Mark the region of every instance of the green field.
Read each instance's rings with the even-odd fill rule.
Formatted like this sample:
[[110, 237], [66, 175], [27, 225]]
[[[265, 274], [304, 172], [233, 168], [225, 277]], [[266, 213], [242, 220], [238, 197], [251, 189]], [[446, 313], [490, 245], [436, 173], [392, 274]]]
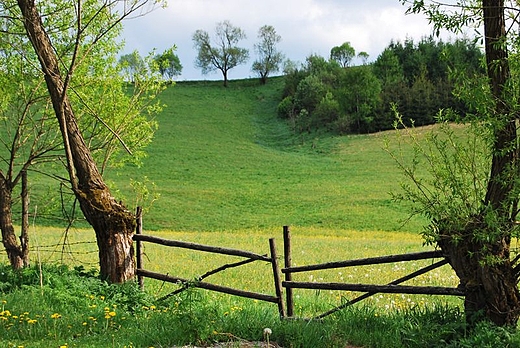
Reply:
[[[280, 257], [282, 253], [282, 226], [291, 225], [293, 266], [426, 250], [419, 232], [427, 221], [419, 217], [409, 218], [409, 206], [392, 201], [390, 193], [399, 191], [400, 171], [384, 149], [385, 140], [397, 147], [394, 132], [368, 135], [336, 136], [324, 133], [294, 134], [289, 124], [277, 118], [276, 109], [283, 83], [280, 77], [261, 87], [255, 80], [232, 81], [229, 88], [223, 88], [220, 82], [184, 82], [168, 88], [161, 96], [165, 109], [158, 117], [159, 128], [143, 165], [111, 169], [106, 178], [116, 194], [133, 210], [137, 205], [145, 206], [144, 233], [165, 238], [245, 250], [265, 254], [269, 253], [268, 238], [275, 237]], [[144, 292], [135, 292], [135, 286], [117, 288], [88, 277], [73, 275], [48, 265], [60, 263], [88, 270], [97, 268], [97, 249], [93, 232], [81, 224], [66, 231], [55, 221], [52, 227], [37, 214], [30, 227], [32, 268], [12, 275], [5, 268], [0, 274], [1, 281], [0, 344], [9, 347], [151, 347], [162, 347], [192, 343], [263, 341], [262, 330], [267, 326], [273, 329], [272, 338], [285, 346], [302, 347], [344, 347], [349, 344], [367, 347], [401, 347], [444, 346], [445, 340], [455, 340], [453, 347], [496, 346], [518, 341], [516, 336], [502, 337], [503, 332], [485, 327], [472, 336], [465, 331], [460, 298], [413, 295], [379, 294], [322, 322], [279, 321], [275, 305], [206, 291], [193, 291], [162, 301], [157, 300], [178, 287], [146, 278]], [[144, 268], [188, 279], [193, 279], [222, 265], [237, 262], [237, 258], [146, 244], [144, 248]], [[384, 284], [429, 264], [432, 260], [300, 273], [293, 277], [298, 281], [365, 283]], [[214, 275], [205, 280], [211, 283], [275, 295], [270, 264], [256, 262]], [[308, 318], [330, 309], [360, 294], [342, 291], [295, 290], [295, 316]], [[458, 280], [448, 266], [443, 267], [406, 283], [409, 285], [457, 286]], [[41, 213], [46, 207], [39, 197], [45, 196], [51, 181], [33, 177], [31, 202]], [[141, 181], [160, 197], [150, 205], [150, 199], [142, 201], [129, 184], [133, 181]], [[3, 252], [0, 257], [4, 266], [7, 262]], [[455, 345], [466, 340], [466, 345]]]
[[146, 229], [182, 231], [236, 231], [280, 228], [284, 225], [296, 226], [306, 230], [325, 227], [333, 234], [340, 234], [345, 230], [368, 231], [420, 231], [422, 222], [415, 218], [406, 227], [401, 224], [408, 216], [407, 208], [392, 201], [388, 192], [399, 189], [399, 173], [392, 159], [383, 149], [384, 134], [336, 137], [323, 134], [295, 135], [288, 124], [276, 117], [276, 108], [284, 81], [278, 77], [264, 86], [257, 85], [255, 80], [233, 81], [227, 89], [218, 82], [194, 83], [180, 83], [168, 89], [160, 96], [166, 107], [158, 117], [159, 127], [142, 168], [128, 167], [110, 173], [109, 178], [115, 182], [130, 206], [134, 202], [129, 185], [130, 180], [141, 180], [145, 177], [155, 184], [160, 197], [150, 208], [145, 217]]
[[[368, 135], [335, 136], [325, 133], [295, 134], [288, 123], [276, 117], [276, 109], [283, 85], [283, 78], [273, 78], [263, 87], [255, 80], [232, 81], [227, 89], [218, 82], [183, 82], [165, 90], [160, 97], [166, 108], [157, 117], [159, 128], [142, 167], [130, 166], [111, 169], [107, 177], [115, 192], [133, 210], [139, 203], [145, 206], [144, 233], [167, 238], [267, 253], [269, 237], [275, 237], [281, 249], [283, 225], [291, 226], [294, 242], [294, 262], [299, 265], [425, 250], [419, 233], [425, 221], [416, 216], [404, 224], [409, 217], [409, 210], [404, 204], [392, 201], [390, 192], [399, 190], [400, 173], [395, 163], [383, 148], [385, 140], [393, 141], [394, 132]], [[96, 267], [97, 257], [94, 235], [88, 228], [72, 229], [64, 233], [64, 228], [39, 225], [37, 216], [32, 225], [32, 260]], [[208, 270], [207, 266], [228, 261], [224, 259], [147, 245], [147, 269], [172, 273], [187, 278], [193, 278]], [[239, 287], [244, 286], [264, 291], [272, 289], [269, 273], [245, 269], [232, 276], [228, 274], [214, 280]], [[140, 201], [130, 186], [131, 181], [143, 181], [159, 198], [150, 205], [150, 200]], [[386, 273], [391, 277], [370, 276], [374, 281], [387, 282], [398, 276], [385, 269], [377, 273]], [[244, 281], [244, 274], [253, 274], [262, 273], [257, 280]], [[358, 281], [363, 282], [366, 272], [361, 269]], [[331, 281], [341, 280], [332, 273]], [[38, 197], [38, 185], [32, 185]], [[322, 278], [320, 274], [311, 275], [315, 279]], [[447, 272], [446, 279], [453, 275]]]

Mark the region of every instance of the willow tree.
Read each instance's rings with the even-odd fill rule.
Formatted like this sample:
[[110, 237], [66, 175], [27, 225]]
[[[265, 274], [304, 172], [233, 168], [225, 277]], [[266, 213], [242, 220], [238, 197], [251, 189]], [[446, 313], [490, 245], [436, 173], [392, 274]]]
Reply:
[[154, 88], [153, 79], [132, 88], [134, 94], [129, 96], [124, 88], [123, 79], [118, 73], [116, 54], [119, 48], [115, 41], [120, 30], [122, 20], [132, 14], [141, 14], [151, 9], [155, 1], [116, 1], [78, 0], [73, 2], [57, 0], [37, 4], [34, 0], [2, 1], [2, 20], [14, 29], [19, 25], [22, 30], [3, 31], [1, 36], [17, 35], [24, 38], [19, 45], [10, 47], [12, 51], [18, 50], [25, 61], [21, 68], [32, 67], [35, 71], [27, 71], [23, 81], [38, 81], [46, 87], [46, 99], [54, 114], [54, 122], [48, 122], [54, 132], [61, 134], [61, 140], [70, 186], [86, 219], [93, 226], [99, 251], [100, 275], [113, 282], [122, 282], [134, 277], [135, 271], [132, 242], [135, 220], [134, 214], [113, 196], [101, 175], [109, 160], [119, 152], [116, 142], [128, 150], [137, 149], [130, 157], [134, 159], [142, 153], [141, 148], [151, 141], [154, 125], [147, 117], [156, 110], [156, 105], [150, 102], [160, 89]]
[[520, 106], [518, 99], [519, 48], [516, 31], [512, 27], [516, 25], [520, 10], [515, 0], [505, 4], [504, 0], [473, 0], [447, 4], [436, 1], [401, 1], [409, 6], [408, 13], [426, 13], [436, 30], [446, 29], [458, 32], [471, 25], [483, 29], [482, 39], [484, 43], [487, 76], [479, 79], [466, 76], [460, 71], [452, 74], [457, 84], [456, 91], [472, 111], [463, 116], [468, 134], [456, 140], [455, 132], [448, 130], [442, 136], [431, 136], [427, 146], [416, 143], [419, 153], [425, 156], [434, 180], [428, 182], [421, 179], [417, 170], [418, 159], [414, 159], [411, 166], [402, 166], [413, 184], [405, 186], [405, 198], [411, 199], [418, 205], [417, 209], [431, 219], [425, 234], [427, 241], [434, 243], [440, 248], [456, 273], [465, 292], [465, 306], [466, 318], [470, 323], [480, 318], [486, 318], [499, 325], [516, 325], [520, 314], [520, 296], [517, 285], [520, 269], [511, 253], [511, 240], [516, 237], [516, 225], [520, 187], [519, 173], [520, 169], [517, 129]]

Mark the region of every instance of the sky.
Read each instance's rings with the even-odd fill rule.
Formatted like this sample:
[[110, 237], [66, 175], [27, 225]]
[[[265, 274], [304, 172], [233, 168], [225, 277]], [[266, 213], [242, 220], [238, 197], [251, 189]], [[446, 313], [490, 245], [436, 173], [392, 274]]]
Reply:
[[[123, 53], [129, 53], [137, 49], [143, 57], [155, 48], [160, 53], [172, 46], [177, 45], [177, 53], [183, 66], [182, 74], [175, 80], [222, 80], [222, 75], [220, 71], [203, 75], [194, 63], [197, 55], [192, 39], [193, 33], [199, 29], [206, 30], [213, 39], [217, 23], [227, 20], [234, 26], [240, 27], [247, 34], [247, 39], [240, 41], [239, 46], [250, 50], [250, 60], [245, 64], [234, 68], [227, 73], [230, 80], [257, 76], [250, 70], [255, 57], [254, 44], [258, 42], [257, 34], [260, 27], [271, 24], [282, 39], [277, 48], [290, 60], [301, 63], [312, 53], [328, 58], [331, 48], [348, 41], [357, 53], [364, 51], [369, 54], [368, 62], [374, 61], [391, 41], [403, 41], [408, 37], [417, 42], [423, 37], [432, 34], [432, 29], [424, 15], [419, 14], [405, 15], [406, 9], [399, 0], [169, 0], [166, 8], [157, 8], [141, 17], [125, 20], [122, 38], [125, 42]], [[450, 38], [449, 34], [443, 34], [445, 41]]]

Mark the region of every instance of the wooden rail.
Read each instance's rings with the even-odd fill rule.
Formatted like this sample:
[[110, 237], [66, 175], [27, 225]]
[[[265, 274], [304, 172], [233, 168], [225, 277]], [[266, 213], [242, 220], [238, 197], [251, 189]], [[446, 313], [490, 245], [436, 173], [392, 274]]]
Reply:
[[[137, 223], [136, 234], [132, 237], [136, 244], [136, 252], [137, 275], [140, 288], [144, 289], [144, 279], [145, 277], [172, 283], [182, 284], [182, 288], [173, 293], [177, 293], [191, 287], [195, 287], [228, 294], [277, 304], [279, 313], [281, 318], [286, 316], [283, 298], [283, 290], [280, 270], [277, 259], [276, 252], [276, 247], [274, 238], [269, 239], [269, 244], [271, 257], [247, 251], [206, 245], [181, 241], [171, 240], [142, 234], [142, 215], [139, 207], [136, 215], [138, 220]], [[189, 280], [182, 278], [154, 272], [144, 269], [142, 258], [141, 242], [147, 242], [161, 245], [169, 247], [181, 248], [212, 253], [243, 257], [247, 259], [238, 262], [226, 264], [207, 272], [199, 277], [195, 280]], [[255, 261], [261, 261], [268, 262], [272, 265], [272, 269], [274, 280], [275, 296], [238, 289], [209, 283], [202, 280], [212, 275], [230, 268], [241, 266]]]
[[[293, 316], [294, 310], [293, 289], [339, 290], [343, 291], [366, 292], [363, 294], [312, 319], [320, 319], [337, 311], [362, 300], [379, 293], [392, 293], [459, 296], [464, 296], [466, 291], [462, 288], [417, 286], [397, 285], [449, 263], [440, 250], [366, 258], [309, 265], [295, 267], [291, 266], [291, 240], [290, 231], [288, 226], [284, 226], [284, 237], [285, 267], [281, 271], [285, 276], [285, 280], [282, 284], [286, 291], [286, 300], [287, 306], [286, 311], [289, 317]], [[442, 258], [442, 260], [384, 285], [368, 284], [356, 284], [327, 282], [300, 282], [292, 280], [292, 273], [348, 267], [361, 266], [409, 261], [420, 260]]]
[[[289, 226], [283, 226], [284, 254], [284, 269], [279, 268], [274, 237], [269, 239], [270, 257], [248, 251], [166, 239], [142, 234], [142, 220], [140, 207], [136, 213], [138, 218], [136, 233], [133, 238], [136, 242], [137, 274], [140, 287], [144, 287], [144, 277], [168, 282], [181, 284], [182, 288], [176, 290], [172, 295], [190, 287], [194, 287], [277, 304], [280, 317], [293, 317], [294, 311], [293, 289], [312, 289], [363, 292], [365, 293], [312, 319], [320, 319], [378, 293], [390, 293], [465, 296], [465, 290], [460, 287], [455, 288], [431, 286], [409, 286], [400, 284], [449, 263], [440, 250], [340, 261], [294, 267], [292, 266], [291, 237]], [[191, 280], [150, 271], [143, 269], [141, 242], [153, 243], [166, 246], [246, 258], [240, 261], [223, 265], [209, 271], [195, 279]], [[292, 280], [293, 273], [339, 268], [431, 259], [442, 258], [440, 260], [409, 274], [384, 285], [370, 284], [356, 284], [329, 282], [301, 282]], [[256, 261], [271, 262], [274, 282], [275, 296], [264, 294], [213, 284], [203, 281], [207, 277], [227, 269], [244, 265]], [[286, 302], [284, 305], [283, 296], [285, 290]], [[280, 280], [283, 272], [285, 280]]]

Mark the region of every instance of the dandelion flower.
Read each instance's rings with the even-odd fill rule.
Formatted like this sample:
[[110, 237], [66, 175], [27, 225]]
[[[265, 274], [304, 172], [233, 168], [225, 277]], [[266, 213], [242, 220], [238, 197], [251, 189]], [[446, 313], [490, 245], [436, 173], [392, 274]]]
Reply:
[[270, 335], [272, 334], [272, 330], [269, 328], [264, 328], [263, 332], [265, 336], [266, 335]]
[[52, 320], [53, 319], [57, 319], [61, 318], [61, 314], [57, 313], [55, 313], [51, 315]]

